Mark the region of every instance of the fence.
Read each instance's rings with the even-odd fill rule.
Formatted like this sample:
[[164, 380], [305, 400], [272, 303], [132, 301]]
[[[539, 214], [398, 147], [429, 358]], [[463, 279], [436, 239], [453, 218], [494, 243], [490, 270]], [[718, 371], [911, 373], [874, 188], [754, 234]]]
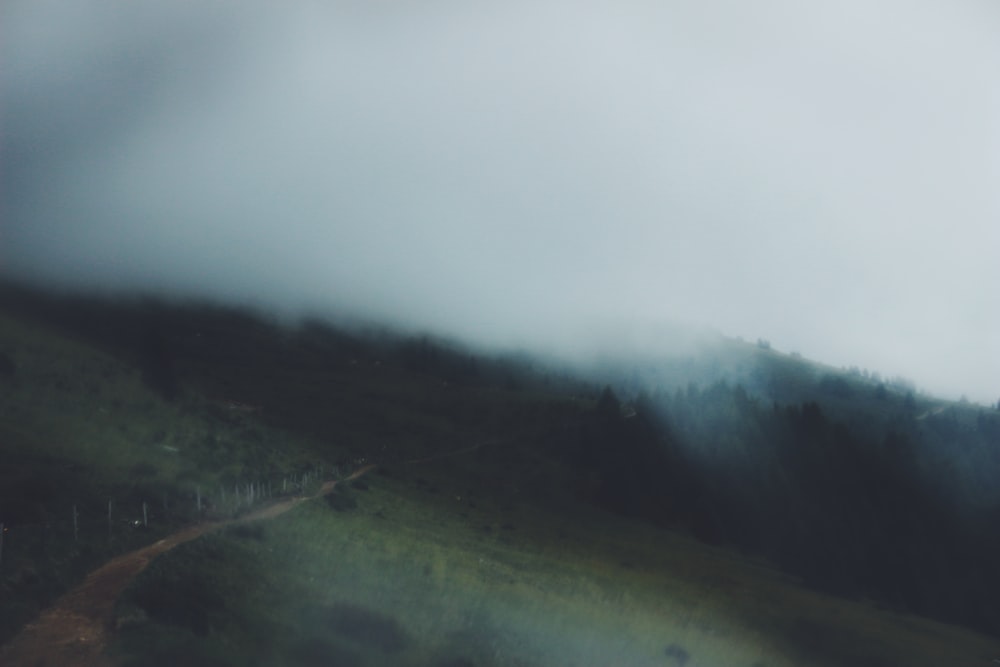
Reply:
[[[74, 550], [113, 547], [115, 551], [149, 541], [141, 533], [150, 529], [158, 532], [203, 520], [219, 520], [234, 517], [274, 498], [302, 495], [318, 487], [324, 475], [323, 465], [310, 470], [280, 477], [220, 484], [210, 489], [197, 485], [155, 493], [149, 491], [111, 498], [99, 506], [94, 502], [69, 504], [64, 507], [45, 507], [40, 511], [47, 517], [43, 521], [16, 523], [6, 520], [0, 521], [0, 571], [5, 567], [5, 538], [7, 551], [7, 565], [16, 558], [34, 561], [63, 557]], [[335, 478], [340, 476], [340, 470], [335, 466], [328, 472]]]

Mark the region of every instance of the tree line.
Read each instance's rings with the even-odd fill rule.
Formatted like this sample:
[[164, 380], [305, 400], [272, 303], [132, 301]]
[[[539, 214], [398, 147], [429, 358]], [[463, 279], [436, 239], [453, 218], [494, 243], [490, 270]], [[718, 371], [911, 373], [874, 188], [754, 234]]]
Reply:
[[[1000, 600], [993, 594], [1000, 589], [1000, 537], [995, 529], [1000, 521], [1000, 503], [996, 498], [955, 487], [964, 483], [963, 458], [993, 464], [978, 473], [1000, 479], [1000, 415], [981, 412], [973, 422], [952, 416], [943, 424], [929, 425], [904, 416], [868, 427], [831, 417], [817, 400], [793, 404], [764, 403], [740, 387], [718, 382], [712, 386], [639, 396], [627, 410], [609, 388], [561, 445], [572, 464], [600, 472], [600, 483], [587, 490], [590, 500], [619, 513], [641, 517], [659, 525], [686, 530], [701, 540], [765, 557], [813, 588], [840, 595], [869, 598], [887, 606], [995, 633], [1000, 626]], [[949, 449], [938, 452], [935, 447], [946, 442]]]

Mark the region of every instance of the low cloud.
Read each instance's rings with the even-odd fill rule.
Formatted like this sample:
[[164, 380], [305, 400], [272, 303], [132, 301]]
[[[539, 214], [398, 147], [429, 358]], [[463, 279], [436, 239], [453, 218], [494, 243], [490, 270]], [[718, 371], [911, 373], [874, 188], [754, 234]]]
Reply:
[[675, 320], [704, 325], [828, 362], [905, 375], [932, 391], [994, 401], [1000, 372], [1000, 309], [996, 308], [1000, 157], [998, 88], [1000, 12], [991, 3], [841, 3], [834, 7], [787, 8], [783, 3], [534, 3], [497, 5], [441, 2], [418, 8], [386, 3], [107, 3], [42, 1], [8, 3], [2, 11], [0, 151], [3, 185], [0, 269], [11, 275], [80, 288], [153, 289], [239, 300], [291, 312], [307, 309], [359, 315], [493, 344], [576, 348], [599, 321], [630, 327]]

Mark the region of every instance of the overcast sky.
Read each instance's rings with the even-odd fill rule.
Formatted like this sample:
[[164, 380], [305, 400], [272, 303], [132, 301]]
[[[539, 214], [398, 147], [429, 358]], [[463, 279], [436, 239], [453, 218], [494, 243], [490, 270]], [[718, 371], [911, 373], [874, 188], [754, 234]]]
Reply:
[[675, 320], [707, 326], [835, 365], [856, 365], [911, 378], [928, 391], [993, 403], [1000, 391], [1000, 5], [990, 0], [848, 0], [821, 3], [763, 0], [471, 2], [467, 1], [93, 2], [86, 0], [7, 0], [0, 9], [0, 214], [0, 271], [49, 283], [100, 288], [160, 288], [279, 307], [320, 309], [398, 323], [491, 344], [576, 348], [601, 327], [640, 327]]

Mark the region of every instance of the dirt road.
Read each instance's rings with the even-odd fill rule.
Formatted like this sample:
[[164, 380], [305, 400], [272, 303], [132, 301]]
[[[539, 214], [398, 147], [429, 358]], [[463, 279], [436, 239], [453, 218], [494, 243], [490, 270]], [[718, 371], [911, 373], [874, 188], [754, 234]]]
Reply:
[[[204, 523], [188, 527], [144, 548], [116, 557], [88, 575], [83, 583], [59, 599], [33, 622], [26, 625], [12, 641], [0, 649], [0, 665], [7, 667], [107, 667], [112, 663], [101, 656], [113, 632], [115, 602], [128, 585], [153, 559], [179, 545], [226, 526], [277, 517], [310, 498], [297, 496], [268, 505], [235, 519]], [[365, 466], [345, 479], [325, 482], [314, 498], [332, 492], [338, 483], [355, 479], [370, 470], [372, 466]]]

